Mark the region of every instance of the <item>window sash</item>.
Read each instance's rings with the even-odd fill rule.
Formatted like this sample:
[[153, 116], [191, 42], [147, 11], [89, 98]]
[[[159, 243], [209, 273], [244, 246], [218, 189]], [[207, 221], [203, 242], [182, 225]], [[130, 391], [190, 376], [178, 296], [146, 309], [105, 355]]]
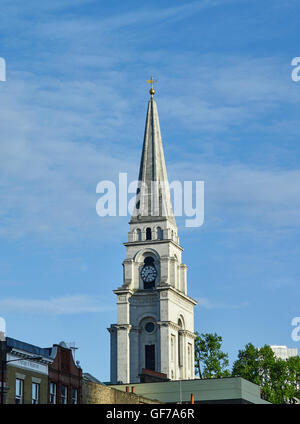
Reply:
[[56, 404], [56, 384], [54, 383], [50, 383], [50, 403], [52, 404]]
[[18, 404], [22, 404], [23, 402], [23, 380], [19, 379], [16, 379], [16, 388], [15, 403]]
[[74, 389], [73, 387], [72, 392], [72, 404], [77, 404], [78, 402], [78, 393], [77, 389]]
[[67, 387], [63, 385], [61, 387], [61, 403], [63, 404], [67, 404]]
[[32, 383], [32, 404], [38, 404], [39, 402], [39, 384], [37, 383]]

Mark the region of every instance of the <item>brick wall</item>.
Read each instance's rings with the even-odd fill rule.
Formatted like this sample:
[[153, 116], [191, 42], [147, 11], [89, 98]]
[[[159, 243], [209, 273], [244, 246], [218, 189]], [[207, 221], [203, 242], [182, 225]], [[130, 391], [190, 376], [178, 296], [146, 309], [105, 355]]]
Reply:
[[83, 380], [82, 385], [82, 403], [85, 404], [157, 404], [161, 402], [145, 398], [136, 394], [130, 393], [125, 392], [96, 383]]

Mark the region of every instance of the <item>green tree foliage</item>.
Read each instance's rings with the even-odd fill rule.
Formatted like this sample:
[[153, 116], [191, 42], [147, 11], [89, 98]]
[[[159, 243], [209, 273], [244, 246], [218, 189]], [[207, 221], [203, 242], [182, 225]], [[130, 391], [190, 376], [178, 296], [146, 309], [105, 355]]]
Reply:
[[240, 376], [260, 386], [262, 391], [262, 397], [273, 403], [282, 403], [299, 396], [300, 378], [300, 359], [298, 356], [283, 360], [275, 357], [274, 353], [268, 344], [259, 349], [254, 347], [250, 342], [244, 349], [239, 351], [238, 355], [238, 359], [233, 363], [232, 376]]
[[231, 374], [227, 368], [229, 363], [228, 358], [228, 354], [221, 351], [222, 337], [217, 335], [215, 332], [214, 334], [208, 333], [203, 333], [200, 335], [196, 331], [195, 348], [195, 369], [196, 373], [201, 379], [208, 378], [218, 378], [228, 376]]

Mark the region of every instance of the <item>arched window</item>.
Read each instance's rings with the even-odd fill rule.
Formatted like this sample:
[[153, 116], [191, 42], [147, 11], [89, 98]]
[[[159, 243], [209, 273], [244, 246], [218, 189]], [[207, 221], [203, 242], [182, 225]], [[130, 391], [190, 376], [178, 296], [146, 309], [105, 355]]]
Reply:
[[178, 334], [178, 363], [179, 367], [182, 367], [183, 365], [183, 345], [182, 332], [183, 327], [181, 319], [179, 319], [178, 322], [179, 329]]
[[145, 367], [146, 369], [155, 371], [155, 345], [153, 344], [151, 345], [145, 345]]
[[161, 228], [162, 227], [157, 227], [157, 239], [159, 240], [163, 240], [163, 232]]
[[137, 241], [141, 241], [142, 239], [142, 234], [140, 229], [137, 229]]
[[154, 263], [154, 258], [150, 256], [147, 256], [144, 260], [144, 265], [152, 265], [153, 267]]
[[148, 227], [146, 230], [146, 240], [151, 240], [152, 239], [151, 228]]

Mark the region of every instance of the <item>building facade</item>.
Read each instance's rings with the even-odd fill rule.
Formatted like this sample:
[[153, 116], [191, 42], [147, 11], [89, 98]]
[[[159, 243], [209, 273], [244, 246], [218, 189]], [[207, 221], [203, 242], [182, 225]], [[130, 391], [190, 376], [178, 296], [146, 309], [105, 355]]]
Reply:
[[194, 307], [197, 302], [187, 295], [187, 267], [182, 262], [182, 247], [180, 246], [177, 227], [172, 208], [156, 103], [153, 97], [155, 91], [151, 88], [148, 106], [136, 201], [128, 235], [128, 241], [124, 244], [126, 248], [126, 257], [123, 263], [123, 284], [114, 291], [117, 297], [118, 321], [108, 329], [111, 336], [111, 382], [115, 384], [139, 382], [139, 377], [143, 369], [164, 373], [170, 379], [194, 379]]
[[274, 355], [278, 358], [285, 360], [291, 357], [299, 356], [298, 355], [298, 349], [296, 348], [288, 348], [287, 346], [275, 345], [271, 345], [270, 347], [274, 353]]
[[47, 349], [53, 361], [49, 367], [48, 390], [49, 395], [48, 402], [52, 404], [80, 404], [82, 395], [82, 370], [79, 365], [74, 362], [72, 351], [63, 341], [59, 344], [55, 344], [52, 348]]
[[44, 404], [48, 403], [48, 378], [49, 366], [52, 362], [52, 359], [49, 355], [48, 350], [8, 337], [7, 338], [7, 352], [6, 356], [7, 366], [7, 391], [6, 404]]
[[82, 371], [79, 364], [75, 364], [73, 357], [72, 350], [63, 342], [56, 344], [49, 348], [43, 348], [8, 337], [7, 336], [5, 348], [5, 361], [4, 386], [6, 394], [3, 403], [12, 404], [76, 404], [81, 403], [82, 393]]

